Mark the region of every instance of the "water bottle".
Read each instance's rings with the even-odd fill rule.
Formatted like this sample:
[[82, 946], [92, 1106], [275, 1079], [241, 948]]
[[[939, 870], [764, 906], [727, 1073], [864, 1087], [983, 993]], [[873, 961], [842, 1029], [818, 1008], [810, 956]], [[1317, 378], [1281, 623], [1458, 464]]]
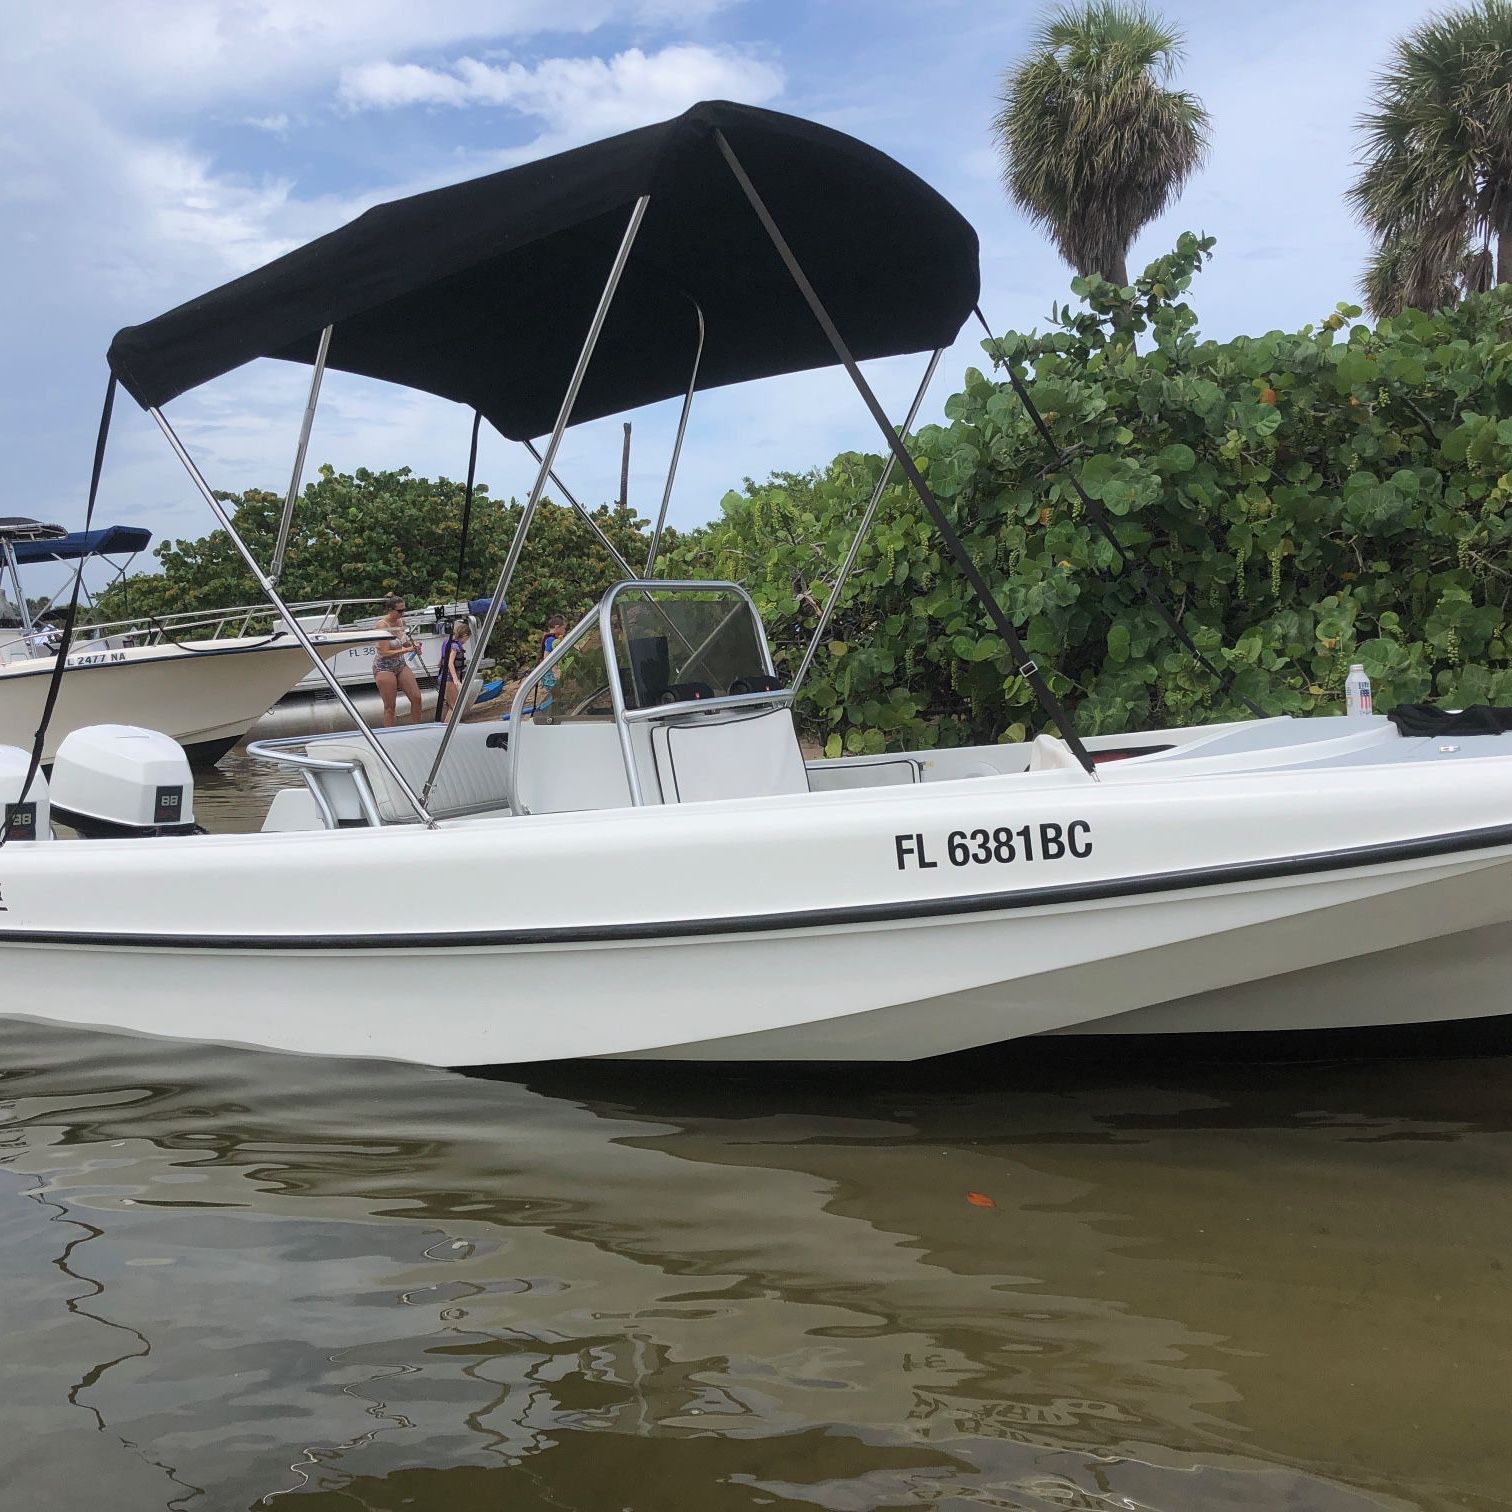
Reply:
[[1350, 666], [1349, 673], [1344, 687], [1346, 703], [1346, 711], [1348, 715], [1369, 715], [1373, 713], [1371, 685], [1362, 664], [1356, 663]]

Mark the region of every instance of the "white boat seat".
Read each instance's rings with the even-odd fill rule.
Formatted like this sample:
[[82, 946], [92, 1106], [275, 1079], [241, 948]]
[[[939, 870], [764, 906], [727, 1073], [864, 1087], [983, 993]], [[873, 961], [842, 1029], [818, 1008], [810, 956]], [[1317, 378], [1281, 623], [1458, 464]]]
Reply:
[[1083, 772], [1082, 765], [1065, 741], [1052, 735], [1040, 734], [1031, 743], [1027, 771], [1070, 769]]
[[[500, 734], [500, 725], [491, 722], [459, 726], [451, 743], [427, 805], [433, 816], [443, 818], [509, 808], [509, 758], [502, 743], [490, 748], [487, 738]], [[323, 759], [354, 764], [363, 771], [383, 823], [412, 821], [415, 811], [364, 740], [348, 737], [312, 743], [310, 753]], [[382, 737], [385, 749], [417, 794], [427, 779], [444, 727], [440, 723], [386, 731]]]
[[783, 707], [756, 714], [692, 715], [652, 727], [652, 749], [663, 803], [683, 803], [809, 792], [808, 774], [789, 707]]
[[[519, 741], [517, 774], [518, 790], [511, 798], [517, 812], [535, 814], [629, 807], [631, 798], [619, 734], [611, 719], [568, 719], [554, 723], [523, 722], [516, 737]], [[632, 731], [632, 744], [640, 747], [644, 731]], [[648, 801], [655, 801], [655, 795], [648, 792]]]

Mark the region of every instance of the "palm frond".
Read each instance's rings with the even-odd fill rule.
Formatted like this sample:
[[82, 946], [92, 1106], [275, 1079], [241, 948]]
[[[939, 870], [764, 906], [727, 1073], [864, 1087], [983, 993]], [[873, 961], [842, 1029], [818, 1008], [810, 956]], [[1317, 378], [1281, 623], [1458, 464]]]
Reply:
[[1361, 284], [1367, 306], [1377, 318], [1396, 316], [1408, 307], [1433, 312], [1455, 304], [1468, 293], [1487, 291], [1492, 283], [1492, 258], [1486, 245], [1472, 246], [1462, 241], [1451, 253], [1441, 245], [1426, 247], [1421, 239], [1411, 234], [1381, 241], [1367, 262]]

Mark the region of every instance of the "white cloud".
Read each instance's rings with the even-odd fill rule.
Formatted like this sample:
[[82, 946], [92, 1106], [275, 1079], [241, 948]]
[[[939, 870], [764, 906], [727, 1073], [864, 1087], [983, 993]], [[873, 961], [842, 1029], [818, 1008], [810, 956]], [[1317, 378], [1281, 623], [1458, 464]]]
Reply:
[[545, 121], [552, 134], [569, 132], [575, 137], [594, 138], [674, 114], [703, 98], [730, 98], [753, 104], [767, 103], [781, 93], [784, 81], [780, 68], [746, 53], [698, 44], [676, 44], [649, 54], [635, 47], [606, 59], [599, 57], [550, 57], [530, 66], [513, 61], [498, 65], [467, 56], [444, 68], [380, 61], [343, 69], [338, 96], [348, 110], [389, 109], [418, 105], [503, 107]]
[[66, 6], [27, 5], [6, 7], [5, 47], [0, 58], [0, 92], [39, 77], [85, 96], [106, 91], [116, 104], [149, 103], [163, 109], [198, 109], [202, 103], [286, 93], [332, 77], [355, 57], [398, 56], [421, 49], [440, 50], [476, 39], [523, 38], [547, 33], [587, 35], [612, 22], [674, 29], [699, 24], [730, 0], [427, 0], [363, 0], [363, 4], [310, 4], [308, 0], [203, 0], [188, 6], [180, 0], [73, 0]]
[[297, 239], [274, 230], [291, 197], [292, 184], [286, 179], [249, 180], [215, 173], [208, 159], [176, 143], [140, 144], [123, 162], [124, 187], [145, 215], [146, 244], [159, 259], [163, 248], [172, 248], [176, 257], [190, 256], [197, 264], [203, 251], [227, 273], [242, 271], [277, 257], [297, 244]]
[[349, 109], [394, 109], [420, 104], [462, 105], [470, 103], [468, 87], [462, 79], [438, 69], [415, 64], [380, 61], [343, 69], [337, 97]]

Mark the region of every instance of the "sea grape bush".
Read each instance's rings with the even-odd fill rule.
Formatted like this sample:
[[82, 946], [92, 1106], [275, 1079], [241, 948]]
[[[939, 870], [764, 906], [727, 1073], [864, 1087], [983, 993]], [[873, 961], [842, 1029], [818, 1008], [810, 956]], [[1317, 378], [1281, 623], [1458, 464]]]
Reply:
[[[1127, 288], [1094, 277], [1072, 281], [1079, 304], [1053, 308], [1048, 331], [1004, 334], [986, 355], [1016, 364], [1085, 488], [1112, 516], [1126, 548], [1234, 687], [1227, 695], [1170, 633], [1094, 526], [990, 359], [946, 404], [947, 422], [910, 438], [911, 452], [1084, 733], [1221, 719], [1245, 712], [1239, 693], [1272, 713], [1337, 711], [1350, 661], [1364, 662], [1381, 708], [1412, 700], [1512, 703], [1508, 502], [1512, 500], [1512, 285], [1430, 316], [1413, 310], [1369, 328], [1348, 304], [1303, 331], [1204, 342], [1185, 294], [1213, 244], [1190, 234]], [[910, 491], [892, 483], [798, 705], [805, 727], [833, 753], [1019, 738], [1044, 721]], [[666, 542], [659, 567], [666, 575], [733, 577], [753, 588], [782, 662], [794, 669], [883, 461], [851, 452], [810, 473], [782, 473], [727, 495], [714, 523]], [[293, 597], [362, 596], [399, 589], [418, 602], [454, 594], [462, 486], [395, 472], [321, 470], [297, 510], [284, 587]], [[533, 659], [545, 615], [583, 613], [618, 573], [572, 512], [546, 504], [536, 520], [495, 647], [506, 660]], [[159, 546], [160, 573], [140, 574], [101, 597], [101, 617], [256, 602], [257, 589], [222, 532]], [[505, 554], [520, 508], [477, 492], [466, 593], [487, 591]], [[260, 560], [269, 559], [280, 501], [278, 494], [252, 488], [228, 499]], [[598, 514], [629, 560], [644, 559], [646, 523], [628, 511]]]
[[[947, 422], [911, 437], [911, 451], [988, 579], [1027, 630], [1026, 639], [1084, 734], [1242, 716], [1240, 692], [1271, 713], [1337, 712], [1350, 662], [1364, 663], [1381, 709], [1405, 701], [1512, 703], [1509, 616], [1512, 479], [1512, 287], [1505, 286], [1433, 316], [1412, 310], [1370, 328], [1348, 304], [1302, 331], [1203, 341], [1185, 292], [1214, 244], [1189, 234], [1128, 288], [1092, 276], [1072, 282], [1080, 305], [1053, 308], [1048, 331], [1005, 334], [989, 355], [1015, 363], [1087, 492], [1110, 513], [1125, 546], [1234, 688], [1226, 695], [1167, 629], [1091, 522], [1001, 374], [972, 369], [946, 407]], [[799, 704], [807, 726], [835, 753], [1016, 738], [1044, 723], [1029, 691], [904, 485], [891, 485]], [[808, 474], [782, 474], [725, 496], [720, 519], [678, 541], [671, 566], [679, 572], [739, 577], [753, 588], [783, 658], [794, 667], [882, 459], [850, 453]]]
[[[414, 477], [408, 469], [338, 473], [326, 464], [305, 488], [295, 511], [282, 590], [289, 599], [376, 598], [391, 592], [405, 593], [411, 606], [491, 593], [521, 514], [519, 502], [496, 499], [480, 484], [473, 503], [465, 581], [456, 581], [465, 485], [445, 478]], [[508, 598], [510, 610], [501, 620], [489, 649], [506, 671], [537, 659], [545, 622], [555, 612], [576, 621], [621, 574], [575, 512], [546, 500], [538, 510]], [[202, 611], [262, 602], [261, 591], [223, 530], [194, 539], [161, 542], [154, 550], [161, 571], [135, 575], [98, 596], [97, 618], [107, 620], [135, 615]], [[271, 559], [284, 499], [275, 491], [254, 488], [222, 495], [255, 557], [266, 565]], [[595, 521], [631, 561], [645, 560], [647, 522], [630, 511], [600, 506]]]

